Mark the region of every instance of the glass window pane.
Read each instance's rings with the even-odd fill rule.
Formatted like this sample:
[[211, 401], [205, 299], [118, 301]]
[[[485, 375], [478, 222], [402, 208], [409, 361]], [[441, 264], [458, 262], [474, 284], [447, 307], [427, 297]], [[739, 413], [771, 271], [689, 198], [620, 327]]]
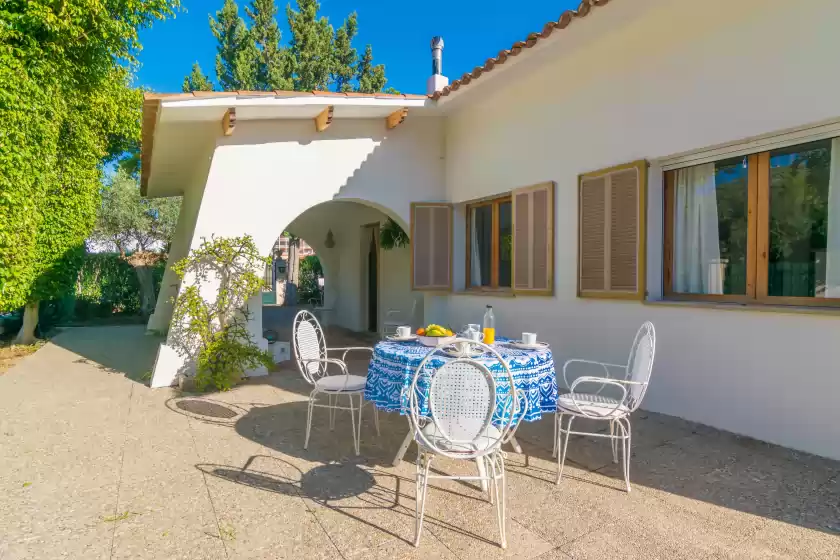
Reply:
[[832, 156], [836, 149], [838, 140], [834, 139], [788, 147], [770, 152], [769, 248], [768, 261], [768, 294], [772, 296], [803, 297], [840, 297], [838, 290], [840, 283], [840, 230], [840, 206], [836, 172], [832, 173]]
[[511, 202], [505, 202], [498, 205], [499, 211], [499, 260], [498, 283], [499, 287], [511, 287], [512, 265], [512, 206]]
[[746, 294], [746, 257], [748, 217], [748, 180], [747, 159], [739, 157], [677, 170], [674, 185], [674, 255], [673, 290], [677, 293], [708, 294]]
[[470, 276], [471, 286], [491, 286], [491, 271], [492, 231], [492, 205], [486, 205], [471, 208], [470, 213], [471, 236], [470, 243]]

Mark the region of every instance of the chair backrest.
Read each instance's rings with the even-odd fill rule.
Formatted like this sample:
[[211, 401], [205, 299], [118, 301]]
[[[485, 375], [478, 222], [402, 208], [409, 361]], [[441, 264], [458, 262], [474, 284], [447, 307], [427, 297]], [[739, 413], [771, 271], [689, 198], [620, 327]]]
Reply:
[[319, 360], [327, 357], [326, 344], [322, 328], [314, 315], [308, 311], [302, 310], [295, 316], [293, 324], [293, 340], [296, 359], [301, 373], [310, 384], [314, 384], [317, 379], [324, 375], [327, 370], [326, 362], [310, 361], [306, 360]]
[[[439, 454], [455, 458], [473, 458], [491, 453], [502, 444], [513, 427], [518, 405], [514, 397], [514, 380], [508, 365], [494, 349], [481, 343], [469, 341], [473, 346], [496, 358], [502, 372], [494, 374], [485, 364], [469, 358], [461, 358], [448, 361], [436, 370], [432, 369], [430, 361], [435, 358], [440, 359], [436, 348], [429, 352], [416, 370], [409, 397], [411, 424], [416, 436], [423, 444]], [[434, 425], [434, 431], [423, 431], [430, 423]]]
[[630, 410], [636, 410], [640, 405], [648, 387], [652, 371], [655, 352], [655, 332], [654, 325], [648, 320], [640, 328], [635, 338], [628, 361], [626, 380], [634, 382], [628, 386], [626, 404]]

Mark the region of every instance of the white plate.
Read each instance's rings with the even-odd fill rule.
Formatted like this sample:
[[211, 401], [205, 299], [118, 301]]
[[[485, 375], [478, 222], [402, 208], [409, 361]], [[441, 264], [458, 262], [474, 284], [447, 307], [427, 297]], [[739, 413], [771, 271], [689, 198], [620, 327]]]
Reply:
[[407, 337], [400, 337], [396, 335], [389, 335], [385, 337], [388, 341], [399, 342], [405, 342], [410, 341], [417, 340], [418, 336], [415, 334], [411, 334]]
[[482, 350], [474, 349], [467, 353], [463, 353], [451, 346], [447, 346], [449, 347], [441, 348], [441, 352], [442, 352], [448, 356], [455, 358], [474, 358], [482, 356], [485, 352]]
[[509, 341], [506, 343], [518, 349], [529, 350], [544, 350], [549, 348], [549, 344], [542, 342], [538, 342], [535, 344], [527, 344], [521, 341]]

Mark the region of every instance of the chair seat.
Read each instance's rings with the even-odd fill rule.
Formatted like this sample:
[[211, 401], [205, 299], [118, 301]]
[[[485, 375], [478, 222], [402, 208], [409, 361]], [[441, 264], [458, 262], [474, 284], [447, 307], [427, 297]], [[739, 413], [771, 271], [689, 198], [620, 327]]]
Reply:
[[[492, 425], [488, 426], [474, 442], [464, 443], [449, 442], [439, 431], [434, 423], [428, 423], [421, 431], [428, 441], [440, 449], [455, 453], [473, 454], [477, 452], [484, 451], [495, 445], [498, 441], [500, 436], [500, 431]], [[415, 436], [416, 441], [425, 448], [429, 447], [424, 445], [419, 436]]]
[[331, 375], [325, 376], [317, 380], [315, 384], [320, 391], [329, 392], [356, 392], [365, 390], [366, 381], [366, 377], [355, 375], [345, 375]]
[[628, 407], [623, 404], [618, 404], [620, 400], [596, 394], [582, 393], [565, 393], [558, 397], [557, 407], [559, 412], [570, 414], [580, 414], [580, 411], [593, 416], [600, 416], [607, 419], [611, 419], [621, 417], [627, 415], [630, 411]]

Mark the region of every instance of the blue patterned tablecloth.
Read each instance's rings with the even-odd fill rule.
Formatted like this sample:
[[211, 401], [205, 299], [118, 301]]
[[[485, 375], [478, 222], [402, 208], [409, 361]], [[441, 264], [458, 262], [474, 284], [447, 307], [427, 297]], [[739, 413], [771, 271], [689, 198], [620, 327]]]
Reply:
[[[378, 408], [392, 412], [409, 413], [408, 395], [416, 369], [431, 349], [415, 341], [409, 342], [380, 341], [376, 346], [369, 366], [365, 391], [365, 399], [375, 404]], [[550, 349], [540, 350], [521, 350], [503, 343], [505, 339], [500, 338], [494, 346], [508, 364], [513, 375], [516, 388], [525, 394], [528, 405], [524, 420], [529, 421], [539, 420], [543, 413], [555, 413], [558, 394], [555, 367]], [[497, 359], [489, 356], [476, 358], [488, 367], [496, 376], [498, 395], [509, 395], [509, 384]], [[431, 370], [438, 370], [445, 362], [454, 359], [439, 351], [425, 366]]]

